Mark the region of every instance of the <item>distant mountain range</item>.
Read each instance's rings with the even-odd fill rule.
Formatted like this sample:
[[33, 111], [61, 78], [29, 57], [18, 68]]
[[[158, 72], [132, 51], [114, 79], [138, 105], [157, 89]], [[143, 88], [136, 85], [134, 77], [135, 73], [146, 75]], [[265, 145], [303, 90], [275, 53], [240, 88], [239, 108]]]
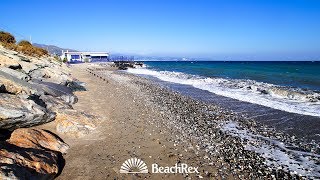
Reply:
[[49, 53], [53, 55], [60, 55], [58, 56], [62, 55], [62, 50], [65, 51], [78, 51], [76, 50], [66, 48], [62, 48], [54, 45], [47, 45], [43, 44], [33, 43], [34, 46], [42, 48], [48, 50]]
[[[141, 61], [198, 61], [209, 60], [211, 59], [205, 58], [196, 58], [178, 57], [171, 57], [165, 56], [167, 57], [155, 56], [144, 56], [136, 54], [129, 54], [115, 53], [110, 55], [112, 56], [110, 57], [125, 56], [134, 56], [134, 59], [138, 61], [140, 60]], [[65, 51], [74, 51], [72, 52], [79, 51], [73, 49], [63, 48], [53, 45], [49, 45], [43, 44], [33, 43], [34, 46], [42, 48], [48, 50], [49, 53], [53, 55], [57, 55], [61, 56], [62, 54], [62, 50]]]

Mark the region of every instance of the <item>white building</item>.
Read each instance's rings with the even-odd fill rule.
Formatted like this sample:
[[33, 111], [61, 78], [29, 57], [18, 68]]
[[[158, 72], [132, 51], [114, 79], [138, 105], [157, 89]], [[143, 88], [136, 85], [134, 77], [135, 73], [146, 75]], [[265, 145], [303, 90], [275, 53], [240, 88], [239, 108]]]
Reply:
[[91, 62], [106, 61], [110, 61], [110, 57], [109, 53], [105, 52], [73, 52], [65, 51], [67, 52], [62, 51], [61, 59], [66, 59], [68, 63], [69, 62]]

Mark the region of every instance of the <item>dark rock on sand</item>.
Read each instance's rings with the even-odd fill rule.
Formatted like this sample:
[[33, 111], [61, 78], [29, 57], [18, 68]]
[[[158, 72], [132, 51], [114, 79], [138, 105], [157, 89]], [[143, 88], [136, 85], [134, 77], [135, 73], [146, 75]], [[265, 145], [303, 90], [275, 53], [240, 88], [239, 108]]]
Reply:
[[68, 87], [73, 91], [86, 91], [86, 89], [83, 82], [77, 81], [77, 80], [75, 81], [67, 82], [66, 86]]
[[45, 101], [46, 108], [54, 112], [61, 111], [69, 109], [72, 109], [72, 106], [68, 103], [67, 103], [63, 100], [50, 95], [42, 95], [38, 98], [41, 99], [44, 103]]

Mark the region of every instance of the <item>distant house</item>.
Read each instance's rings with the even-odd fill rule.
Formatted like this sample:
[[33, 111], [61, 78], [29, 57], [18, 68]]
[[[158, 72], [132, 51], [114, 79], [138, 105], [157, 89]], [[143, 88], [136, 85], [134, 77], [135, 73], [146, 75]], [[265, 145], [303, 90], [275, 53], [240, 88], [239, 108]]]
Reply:
[[62, 51], [61, 59], [66, 59], [68, 63], [69, 61], [70, 63], [81, 62], [93, 62], [106, 61], [110, 61], [110, 57], [109, 53], [105, 52], [73, 52], [65, 51], [67, 52]]

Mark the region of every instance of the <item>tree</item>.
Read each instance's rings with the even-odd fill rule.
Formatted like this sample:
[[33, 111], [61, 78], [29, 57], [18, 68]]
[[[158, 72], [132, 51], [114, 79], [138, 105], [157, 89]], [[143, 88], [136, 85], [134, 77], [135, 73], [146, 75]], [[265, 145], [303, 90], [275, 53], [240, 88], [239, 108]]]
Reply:
[[66, 55], [63, 60], [64, 64], [65, 63], [68, 61]]

